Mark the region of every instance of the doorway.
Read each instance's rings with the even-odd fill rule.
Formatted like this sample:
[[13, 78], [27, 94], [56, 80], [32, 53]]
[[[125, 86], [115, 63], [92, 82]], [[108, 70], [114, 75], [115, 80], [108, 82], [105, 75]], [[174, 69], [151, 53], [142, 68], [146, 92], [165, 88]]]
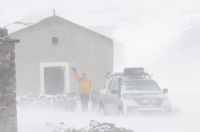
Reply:
[[41, 63], [40, 65], [40, 69], [41, 93], [42, 94], [52, 95], [56, 95], [63, 94], [69, 91], [70, 82], [69, 79], [69, 64], [66, 62], [55, 62], [51, 63]]

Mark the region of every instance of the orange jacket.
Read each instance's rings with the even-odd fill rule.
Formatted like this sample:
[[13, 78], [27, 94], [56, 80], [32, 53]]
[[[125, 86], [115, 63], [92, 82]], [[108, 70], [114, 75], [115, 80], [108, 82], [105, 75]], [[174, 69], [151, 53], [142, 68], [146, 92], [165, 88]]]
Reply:
[[89, 94], [91, 86], [91, 81], [88, 79], [82, 79], [80, 75], [81, 74], [76, 74], [76, 78], [79, 83], [80, 89], [79, 87], [79, 92], [82, 94]]

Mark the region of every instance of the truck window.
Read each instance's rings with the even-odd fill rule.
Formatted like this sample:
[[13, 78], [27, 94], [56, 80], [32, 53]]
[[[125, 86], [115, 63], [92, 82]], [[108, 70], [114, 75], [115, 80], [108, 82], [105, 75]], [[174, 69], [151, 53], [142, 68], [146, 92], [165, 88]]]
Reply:
[[159, 87], [154, 81], [150, 80], [133, 80], [129, 81], [123, 81], [122, 83], [122, 87], [123, 89], [131, 91], [132, 90], [141, 90], [156, 91], [160, 91], [160, 88]]
[[116, 86], [116, 80], [111, 80], [109, 87], [110, 90], [114, 90]]

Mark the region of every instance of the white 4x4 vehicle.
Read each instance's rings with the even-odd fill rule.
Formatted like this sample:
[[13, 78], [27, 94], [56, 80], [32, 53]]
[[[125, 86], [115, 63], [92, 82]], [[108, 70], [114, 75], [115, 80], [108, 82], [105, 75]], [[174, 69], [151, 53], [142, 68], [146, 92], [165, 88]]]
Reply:
[[123, 73], [114, 73], [109, 75], [105, 86], [101, 91], [99, 98], [99, 106], [101, 113], [102, 111], [106, 114], [118, 114], [122, 113], [126, 114], [130, 113], [147, 112], [161, 112], [163, 113], [168, 112], [172, 109], [170, 105], [169, 100], [166, 94], [169, 91], [166, 89], [161, 90], [157, 83], [148, 75], [150, 74], [145, 73], [143, 68], [126, 68]]

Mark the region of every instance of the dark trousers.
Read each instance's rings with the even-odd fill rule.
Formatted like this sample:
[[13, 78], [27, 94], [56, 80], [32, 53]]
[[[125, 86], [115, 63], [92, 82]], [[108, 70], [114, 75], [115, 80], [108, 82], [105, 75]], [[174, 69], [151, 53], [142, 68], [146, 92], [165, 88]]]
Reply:
[[81, 106], [82, 112], [86, 112], [88, 109], [89, 95], [90, 94], [80, 94], [81, 104]]

